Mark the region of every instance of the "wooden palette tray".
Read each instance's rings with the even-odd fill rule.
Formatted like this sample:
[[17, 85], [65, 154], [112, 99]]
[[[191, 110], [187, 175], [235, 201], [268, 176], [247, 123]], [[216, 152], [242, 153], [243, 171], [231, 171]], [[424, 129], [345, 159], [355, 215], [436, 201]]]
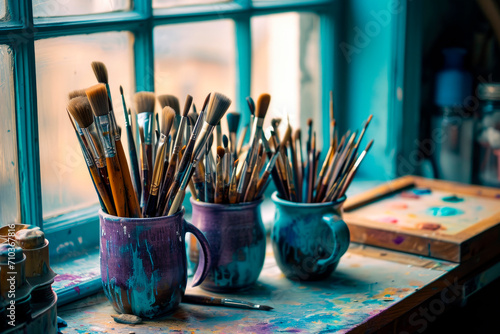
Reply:
[[350, 229], [351, 241], [455, 262], [464, 262], [480, 252], [500, 245], [500, 189], [476, 186], [412, 176], [404, 176], [347, 200], [344, 209], [344, 218]]

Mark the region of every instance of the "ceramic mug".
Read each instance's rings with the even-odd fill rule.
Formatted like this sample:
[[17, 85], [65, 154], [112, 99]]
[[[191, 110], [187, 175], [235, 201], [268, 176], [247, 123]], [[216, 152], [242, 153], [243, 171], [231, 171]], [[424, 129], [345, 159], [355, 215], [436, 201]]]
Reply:
[[[207, 277], [201, 285], [203, 289], [216, 292], [232, 292], [250, 288], [257, 280], [263, 267], [266, 251], [266, 235], [260, 211], [261, 199], [248, 203], [232, 204], [217, 204], [201, 202], [191, 199], [192, 209], [192, 223], [204, 233], [211, 245], [212, 259], [212, 266]], [[190, 245], [190, 258], [193, 262], [197, 257], [197, 248]]]
[[108, 215], [101, 210], [99, 214], [100, 222], [100, 255], [101, 277], [105, 294], [117, 312], [137, 315], [141, 317], [151, 318], [174, 310], [180, 302], [184, 294], [187, 282], [187, 263], [185, 237], [186, 232], [192, 233], [199, 241], [203, 252], [200, 258], [200, 265], [193, 279], [193, 286], [199, 285], [207, 275], [211, 260], [209, 244], [204, 235], [195, 227], [184, 220], [184, 209], [171, 216], [148, 218], [124, 218]]
[[345, 196], [335, 202], [323, 203], [299, 203], [287, 201], [279, 198], [276, 191], [271, 197], [276, 206], [275, 222], [271, 234], [271, 240], [275, 257], [278, 265], [287, 278], [294, 280], [311, 281], [325, 279], [335, 270], [342, 255], [347, 251], [350, 240], [349, 230], [342, 218], [342, 205], [345, 200]]

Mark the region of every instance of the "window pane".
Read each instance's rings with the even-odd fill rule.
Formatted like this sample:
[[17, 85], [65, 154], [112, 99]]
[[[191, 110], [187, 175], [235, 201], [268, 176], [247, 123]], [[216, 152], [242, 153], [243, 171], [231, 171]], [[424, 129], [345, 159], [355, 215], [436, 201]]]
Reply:
[[187, 94], [193, 95], [195, 105], [200, 109], [207, 94], [214, 90], [226, 95], [234, 101], [235, 95], [235, 54], [234, 25], [232, 20], [218, 20], [198, 23], [172, 25], [155, 28], [154, 33], [155, 61], [155, 89], [158, 94], [171, 94], [177, 96], [183, 104]]
[[179, 7], [180, 6], [198, 5], [205, 4], [211, 4], [215, 3], [232, 2], [229, 0], [225, 0], [227, 1], [221, 0], [187, 0], [153, 0], [153, 8]]
[[319, 52], [319, 19], [317, 15], [308, 13], [286, 13], [273, 15], [253, 17], [251, 22], [252, 32], [252, 95], [255, 99], [259, 94], [266, 92], [272, 95], [271, 103], [265, 126], [269, 124], [272, 117], [280, 117], [285, 121], [287, 113], [294, 128], [300, 125], [305, 128], [307, 118], [313, 118], [316, 123], [314, 127], [317, 132], [318, 138], [321, 138], [320, 113], [320, 75]]
[[0, 102], [0, 116], [2, 120], [0, 123], [0, 218], [0, 225], [5, 225], [14, 222], [19, 222], [19, 188], [18, 171], [17, 146], [15, 120], [15, 105], [12, 50], [7, 45], [0, 45]]
[[6, 1], [4, 0], [0, 0], [0, 20], [5, 20], [6, 10]]
[[62, 16], [77, 15], [94, 14], [126, 10], [130, 9], [130, 0], [109, 0], [105, 1], [99, 0], [33, 0], [33, 13], [34, 17], [43, 17]]
[[[97, 83], [90, 65], [93, 60], [102, 61], [107, 67], [115, 112], [118, 124], [124, 125], [124, 117], [119, 90], [120, 84], [124, 88], [127, 100], [131, 106], [131, 96], [135, 89], [133, 55], [133, 38], [129, 32], [111, 32], [97, 34], [63, 37], [40, 40], [35, 42], [39, 130], [43, 209], [45, 217], [97, 203], [97, 197], [76, 137], [67, 115], [66, 110], [68, 92], [78, 89], [83, 89]], [[127, 151], [126, 140], [124, 140], [125, 150]]]

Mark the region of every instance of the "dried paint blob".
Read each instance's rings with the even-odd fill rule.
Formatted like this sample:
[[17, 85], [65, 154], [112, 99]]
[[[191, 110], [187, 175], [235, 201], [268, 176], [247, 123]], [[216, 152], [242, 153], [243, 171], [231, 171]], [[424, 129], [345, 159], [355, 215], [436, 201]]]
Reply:
[[421, 197], [413, 192], [405, 192], [407, 191], [403, 192], [399, 195], [403, 198], [410, 199], [418, 199]]
[[395, 203], [390, 203], [388, 206], [389, 209], [396, 210], [404, 210], [408, 208], [408, 204], [400, 202], [393, 202]]
[[420, 196], [423, 195], [428, 195], [432, 193], [431, 189], [427, 188], [417, 188], [412, 190], [413, 193]]
[[417, 229], [425, 230], [429, 230], [434, 231], [441, 229], [441, 224], [437, 223], [427, 222], [421, 222], [423, 223], [419, 223], [416, 225]]
[[396, 224], [398, 221], [399, 220], [393, 217], [382, 217], [376, 220], [382, 222], [387, 223]]
[[464, 200], [464, 198], [459, 197], [455, 195], [450, 195], [452, 196], [447, 196], [442, 198], [443, 201], [451, 203], [456, 203], [463, 202]]
[[452, 207], [442, 206], [438, 206], [436, 207], [432, 207], [427, 210], [427, 214], [438, 217], [446, 217], [460, 215], [464, 213], [464, 211]]

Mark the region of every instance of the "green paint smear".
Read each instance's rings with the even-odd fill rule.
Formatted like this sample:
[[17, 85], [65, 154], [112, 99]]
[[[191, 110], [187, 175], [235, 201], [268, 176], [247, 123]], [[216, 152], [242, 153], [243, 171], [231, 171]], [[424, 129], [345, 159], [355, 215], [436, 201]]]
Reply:
[[442, 198], [443, 201], [451, 203], [456, 203], [463, 202], [464, 200], [464, 198], [458, 197], [455, 195], [450, 195], [452, 196], [447, 196]]
[[443, 206], [440, 206], [436, 207], [432, 207], [427, 210], [427, 214], [438, 217], [447, 217], [451, 216], [460, 215], [464, 213], [464, 211], [451, 207]]

